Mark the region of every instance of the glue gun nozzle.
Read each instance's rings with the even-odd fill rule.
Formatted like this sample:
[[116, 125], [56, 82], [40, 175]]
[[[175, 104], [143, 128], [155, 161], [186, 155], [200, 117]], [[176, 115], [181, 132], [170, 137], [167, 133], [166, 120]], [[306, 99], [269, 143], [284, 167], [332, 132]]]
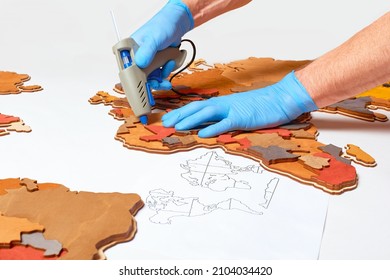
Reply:
[[145, 115], [139, 117], [140, 121], [143, 125], [147, 125], [148, 123], [148, 117]]

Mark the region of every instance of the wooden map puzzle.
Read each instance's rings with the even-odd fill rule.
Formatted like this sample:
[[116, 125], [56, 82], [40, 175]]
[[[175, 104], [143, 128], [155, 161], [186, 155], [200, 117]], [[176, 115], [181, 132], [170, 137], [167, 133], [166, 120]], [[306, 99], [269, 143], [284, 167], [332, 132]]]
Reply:
[[[180, 107], [192, 101], [244, 91], [269, 85], [278, 81], [291, 71], [305, 66], [311, 61], [285, 61], [268, 58], [250, 58], [224, 64], [207, 65], [203, 60], [198, 61], [185, 73], [178, 75], [172, 82], [174, 91], [157, 91], [153, 92], [156, 102], [155, 108], [161, 111], [150, 114], [148, 125], [142, 125], [134, 115], [125, 97], [114, 95], [101, 91], [90, 98], [89, 103], [94, 104], [103, 104], [113, 108], [108, 112], [116, 119], [122, 121], [116, 134], [115, 139], [122, 142], [126, 148], [154, 153], [167, 154], [191, 150], [200, 147], [212, 148], [221, 147], [228, 153], [247, 157], [256, 160], [266, 169], [289, 177], [302, 183], [313, 186], [331, 194], [339, 194], [357, 187], [358, 177], [352, 162], [371, 167], [376, 165], [375, 160], [362, 149], [346, 142], [346, 147], [338, 147], [331, 144], [324, 144], [318, 141], [318, 129], [310, 122], [311, 114], [304, 114], [291, 123], [271, 129], [264, 129], [250, 132], [244, 131], [236, 131], [210, 138], [201, 138], [197, 136], [197, 129], [186, 131], [177, 131], [173, 128], [166, 128], [162, 126], [161, 117], [168, 110]], [[378, 108], [390, 110], [388, 87], [383, 86], [375, 89], [378, 93], [371, 95], [370, 91], [360, 96], [323, 109], [322, 111], [342, 114], [369, 121], [384, 121], [388, 119], [384, 115], [371, 111]], [[114, 91], [118, 93], [123, 93], [120, 84], [115, 84]]]
[[136, 194], [79, 192], [70, 190], [63, 185], [51, 183], [38, 183], [34, 180], [26, 178], [0, 179], [0, 259], [67, 259], [82, 260], [105, 259], [104, 250], [119, 243], [131, 240], [134, 236], [137, 229], [134, 217], [138, 210], [142, 208], [144, 204], [140, 197]]
[[[0, 95], [17, 94], [24, 92], [34, 92], [42, 90], [42, 87], [38, 85], [24, 85], [24, 82], [30, 80], [30, 76], [26, 74], [19, 74], [14, 72], [0, 71]], [[31, 132], [31, 128], [24, 123], [23, 120], [18, 117], [13, 116], [0, 113], [0, 136], [8, 135], [11, 132]]]

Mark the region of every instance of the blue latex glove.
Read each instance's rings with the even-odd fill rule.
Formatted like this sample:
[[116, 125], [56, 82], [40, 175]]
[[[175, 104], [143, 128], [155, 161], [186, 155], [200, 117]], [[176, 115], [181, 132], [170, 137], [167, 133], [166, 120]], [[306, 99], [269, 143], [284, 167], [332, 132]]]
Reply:
[[175, 127], [176, 130], [185, 130], [193, 128], [208, 122], [217, 122], [202, 129], [198, 132], [198, 137], [212, 137], [228, 131], [237, 130], [250, 130], [273, 127], [290, 122], [305, 112], [313, 111], [318, 109], [316, 105], [304, 87], [296, 77], [294, 72], [291, 72], [279, 82], [273, 85], [260, 89], [213, 98], [203, 101], [196, 101], [166, 114], [162, 118], [164, 127]]
[[[193, 17], [188, 7], [180, 0], [170, 0], [163, 8], [146, 23], [130, 36], [138, 43], [139, 47], [135, 55], [135, 62], [140, 68], [144, 68], [150, 65], [157, 51], [159, 51], [171, 46], [179, 46], [183, 35], [195, 27]], [[150, 80], [149, 85], [156, 89], [171, 89], [171, 84], [166, 80], [159, 82], [156, 80]], [[166, 79], [175, 67], [175, 63], [173, 60], [167, 62], [162, 69], [162, 78]]]

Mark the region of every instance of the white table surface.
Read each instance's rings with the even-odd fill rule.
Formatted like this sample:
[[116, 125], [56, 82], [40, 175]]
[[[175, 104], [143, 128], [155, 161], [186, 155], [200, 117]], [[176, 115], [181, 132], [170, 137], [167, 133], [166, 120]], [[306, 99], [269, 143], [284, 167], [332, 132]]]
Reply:
[[[115, 121], [107, 114], [108, 108], [103, 106], [92, 106], [86, 101], [99, 90], [110, 90], [117, 81], [117, 67], [110, 49], [116, 40], [109, 11], [114, 9], [122, 36], [129, 35], [166, 2], [159, 0], [140, 1], [44, 0], [0, 0], [0, 69], [30, 74], [32, 78], [28, 84], [41, 84], [45, 91], [29, 94], [1, 96], [0, 112], [21, 117], [34, 131], [27, 136], [19, 132], [1, 139], [0, 153], [3, 157], [0, 178], [15, 177], [37, 178], [42, 182], [59, 182], [71, 188], [95, 191], [109, 191], [112, 183], [120, 184], [128, 167], [118, 164], [126, 161], [122, 146], [113, 139], [118, 126]], [[186, 36], [197, 43], [199, 57], [211, 62], [227, 62], [252, 56], [282, 59], [313, 59], [340, 44], [358, 31], [389, 10], [390, 3], [384, 0], [362, 1], [330, 1], [288, 0], [266, 1], [255, 0], [247, 6], [220, 17], [192, 31]], [[374, 168], [355, 166], [359, 175], [359, 185], [357, 189], [339, 196], [331, 196], [319, 259], [390, 259], [390, 187], [387, 181], [388, 172], [390, 123], [369, 123], [340, 116], [314, 112], [313, 121], [320, 133], [318, 141], [342, 146], [349, 143], [356, 144], [376, 158], [378, 165]], [[139, 166], [145, 166], [154, 159], [154, 155], [146, 154], [139, 158]]]

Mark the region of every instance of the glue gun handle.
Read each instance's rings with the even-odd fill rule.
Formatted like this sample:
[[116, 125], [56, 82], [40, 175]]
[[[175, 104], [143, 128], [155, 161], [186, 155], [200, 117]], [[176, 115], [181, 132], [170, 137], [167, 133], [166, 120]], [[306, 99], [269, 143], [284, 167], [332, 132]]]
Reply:
[[156, 53], [154, 60], [152, 62], [147, 68], [143, 69], [144, 72], [147, 78], [149, 74], [158, 69], [164, 65], [170, 60], [174, 60], [175, 62], [175, 66], [174, 70], [175, 70], [181, 67], [184, 62], [187, 53], [185, 50], [181, 50], [177, 47], [169, 47], [165, 49]]

